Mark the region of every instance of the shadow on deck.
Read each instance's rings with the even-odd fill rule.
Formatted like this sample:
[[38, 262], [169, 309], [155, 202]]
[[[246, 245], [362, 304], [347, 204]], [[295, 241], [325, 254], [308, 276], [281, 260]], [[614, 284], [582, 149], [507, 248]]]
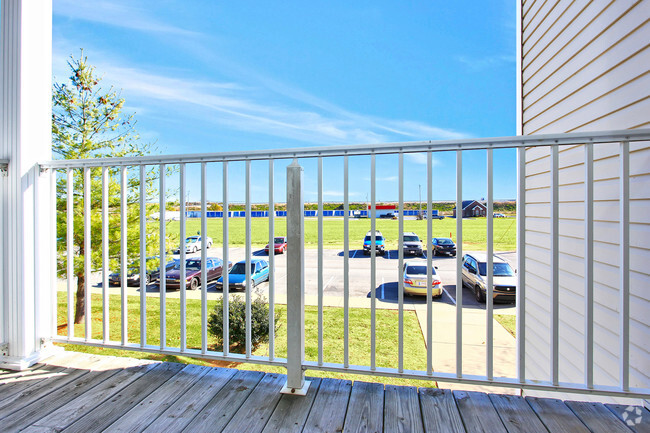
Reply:
[[285, 375], [229, 369], [64, 352], [24, 372], [0, 371], [0, 429], [4, 432], [88, 432], [92, 431], [203, 432], [326, 432], [481, 432], [640, 432], [650, 431], [650, 412], [644, 408], [483, 393], [397, 386], [346, 380], [314, 378], [306, 397], [283, 395], [278, 392], [286, 380]]

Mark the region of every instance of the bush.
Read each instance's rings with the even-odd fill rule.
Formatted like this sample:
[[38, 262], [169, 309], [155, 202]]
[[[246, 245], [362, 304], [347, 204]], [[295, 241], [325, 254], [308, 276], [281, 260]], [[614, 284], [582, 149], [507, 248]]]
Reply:
[[[230, 298], [229, 305], [229, 341], [231, 346], [231, 351], [237, 353], [244, 353], [246, 345], [246, 305], [245, 298], [239, 295], [236, 295]], [[260, 295], [257, 290], [251, 304], [251, 342], [253, 351], [260, 343], [268, 342], [269, 338], [269, 306], [265, 297]], [[208, 319], [208, 332], [217, 339], [217, 348], [223, 347], [223, 299], [219, 299], [216, 304]], [[274, 327], [277, 332], [278, 327], [279, 317], [275, 315]]]

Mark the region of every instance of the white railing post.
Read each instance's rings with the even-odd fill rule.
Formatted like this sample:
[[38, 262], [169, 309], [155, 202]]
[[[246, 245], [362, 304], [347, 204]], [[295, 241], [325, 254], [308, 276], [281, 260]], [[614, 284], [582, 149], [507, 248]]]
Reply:
[[3, 251], [0, 280], [0, 306], [3, 310], [0, 323], [0, 368], [24, 369], [47, 356], [52, 347], [49, 343], [55, 330], [51, 328], [51, 303], [56, 302], [56, 291], [50, 285], [50, 279], [51, 225], [48, 214], [52, 207], [50, 201], [56, 199], [49, 196], [51, 176], [42, 174], [37, 159], [47, 159], [51, 154], [51, 125], [52, 1], [34, 2], [22, 0], [1, 0], [0, 42], [2, 46], [0, 92], [0, 159], [8, 164], [0, 185], [0, 198], [3, 215], [0, 219], [0, 247]]
[[303, 368], [304, 358], [304, 223], [304, 212], [302, 183], [303, 169], [298, 163], [296, 158], [287, 168], [287, 241], [288, 245], [287, 252], [287, 381], [281, 392], [289, 394], [306, 395], [310, 381], [305, 381]]

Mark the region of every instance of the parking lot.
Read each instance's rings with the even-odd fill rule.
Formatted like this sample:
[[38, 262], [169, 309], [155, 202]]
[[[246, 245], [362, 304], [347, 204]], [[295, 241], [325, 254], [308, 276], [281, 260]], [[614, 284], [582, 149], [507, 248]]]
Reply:
[[[397, 250], [389, 250], [385, 255], [376, 257], [376, 284], [374, 288], [379, 307], [388, 308], [394, 307], [398, 300], [398, 281], [400, 274]], [[369, 255], [364, 255], [362, 250], [352, 249], [349, 253], [349, 291], [351, 299], [360, 301], [371, 297], [370, 277], [371, 259]], [[342, 303], [344, 291], [344, 251], [332, 249], [325, 249], [323, 254], [324, 296], [330, 299], [339, 297]], [[433, 302], [452, 304], [456, 304], [456, 257], [433, 257], [433, 262], [442, 281], [444, 289], [443, 296]], [[305, 249], [305, 294], [307, 303], [314, 303], [318, 293], [318, 251], [314, 249]], [[275, 255], [275, 292], [278, 300], [286, 298], [286, 254]], [[484, 309], [485, 305], [477, 302], [472, 291], [464, 287], [463, 292], [463, 304], [464, 308]], [[229, 248], [229, 260], [234, 263], [245, 258], [245, 248]], [[495, 303], [494, 308], [498, 314], [514, 314], [515, 310], [514, 304], [503, 304]], [[516, 253], [512, 252], [496, 253], [509, 262], [513, 268], [517, 268]], [[406, 304], [426, 304], [425, 297], [405, 296], [404, 300]], [[94, 273], [91, 279], [94, 291], [101, 291], [101, 273]], [[221, 292], [212, 281], [208, 286], [208, 297], [217, 297]], [[209, 257], [222, 257], [222, 247], [214, 246], [207, 251]], [[147, 295], [156, 296], [159, 292], [158, 283], [147, 286]], [[258, 285], [259, 290], [268, 297], [268, 282]], [[268, 257], [264, 250], [253, 250], [253, 257]], [[139, 287], [128, 287], [128, 295], [139, 295]], [[200, 291], [188, 291], [188, 298], [200, 298]], [[166, 292], [168, 297], [178, 297], [179, 290]], [[405, 260], [426, 260], [425, 257], [406, 257]], [[111, 293], [119, 293], [120, 287], [111, 287]], [[199, 252], [186, 255], [192, 257], [201, 257]]]

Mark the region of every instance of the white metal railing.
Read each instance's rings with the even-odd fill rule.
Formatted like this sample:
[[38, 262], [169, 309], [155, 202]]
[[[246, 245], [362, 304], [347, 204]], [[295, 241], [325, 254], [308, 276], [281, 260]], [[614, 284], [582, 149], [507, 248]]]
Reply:
[[[304, 370], [311, 369], [520, 388], [648, 398], [650, 390], [629, 387], [629, 326], [630, 314], [629, 261], [629, 142], [650, 140], [650, 129], [445, 141], [202, 154], [52, 161], [41, 164], [41, 168], [66, 174], [67, 208], [67, 258], [74, 257], [73, 238], [73, 214], [74, 172], [82, 170], [85, 202], [84, 217], [86, 257], [91, 248], [89, 239], [90, 211], [89, 189], [91, 168], [102, 168], [102, 225], [103, 339], [93, 339], [90, 318], [91, 298], [86, 290], [85, 338], [74, 336], [72, 260], [67, 261], [68, 334], [60, 337], [53, 331], [55, 341], [196, 357], [287, 366], [288, 372], [287, 390], [299, 391], [304, 385]], [[427, 241], [427, 367], [423, 372], [404, 369], [404, 302], [402, 277], [398, 278], [399, 327], [397, 368], [378, 367], [375, 356], [377, 344], [376, 251], [370, 248], [370, 365], [350, 365], [349, 157], [370, 156], [370, 221], [373, 246], [376, 232], [376, 155], [398, 155], [398, 179], [399, 270], [403, 269], [404, 195], [404, 154], [418, 152], [427, 154], [427, 240], [432, 239], [432, 155], [436, 152], [454, 152], [456, 156], [456, 209], [462, 209], [462, 157], [466, 150], [487, 150], [487, 234], [486, 363], [484, 375], [466, 374], [463, 370], [463, 309], [462, 288], [463, 218], [456, 218], [457, 240], [455, 330], [456, 366], [454, 371], [438, 371], [433, 364], [432, 254], [431, 245]], [[199, 164], [201, 168], [201, 234], [207, 234], [207, 163], [221, 164], [223, 210], [229, 210], [229, 163], [238, 161], [245, 164], [246, 345], [244, 354], [231, 353], [229, 349], [228, 299], [229, 293], [228, 274], [224, 272], [223, 295], [223, 351], [208, 350], [207, 319], [206, 242], [202, 242], [201, 315], [201, 349], [187, 348], [186, 288], [182, 283], [180, 288], [181, 326], [179, 347], [167, 347], [165, 268], [165, 210], [166, 166], [178, 166], [180, 205], [180, 239], [185, 240], [186, 164]], [[140, 273], [146, 274], [145, 168], [152, 166], [159, 169], [160, 240], [160, 346], [147, 345], [146, 289], [144, 279], [140, 278], [140, 333], [138, 342], [132, 341], [127, 331], [127, 261], [121, 259], [121, 341], [111, 341], [108, 332], [108, 246], [108, 170], [119, 170], [121, 203], [121, 257], [127, 257], [127, 188], [129, 169], [139, 168], [140, 238]], [[593, 147], [596, 143], [620, 143], [621, 176], [620, 291], [620, 385], [612, 386], [594, 383], [593, 178]], [[275, 230], [275, 213], [269, 212], [270, 275], [269, 280], [269, 356], [253, 355], [251, 341], [251, 161], [269, 161], [269, 210], [274, 209], [274, 160], [295, 160], [287, 169], [287, 233], [289, 238], [287, 283], [288, 359], [276, 358], [274, 341], [275, 293], [275, 260], [272, 246]], [[585, 288], [585, 355], [584, 382], [560, 383], [559, 342], [560, 323], [559, 242], [559, 173], [558, 158], [560, 146], [585, 144]], [[551, 364], [547, 382], [526, 378], [526, 215], [524, 206], [526, 194], [526, 149], [540, 146], [550, 147], [550, 266], [551, 270], [549, 348]], [[517, 243], [518, 265], [517, 312], [517, 373], [515, 377], [494, 377], [493, 308], [493, 149], [517, 149]], [[327, 363], [323, 354], [323, 250], [323, 162], [324, 158], [337, 158], [343, 162], [344, 245], [343, 250], [343, 363]], [[304, 220], [302, 190], [302, 170], [297, 159], [317, 159], [318, 217], [317, 277], [318, 301], [318, 355], [316, 361], [306, 361], [304, 349]], [[226, 267], [229, 259], [229, 213], [223, 212], [223, 262]], [[181, 279], [185, 274], [185, 248], [180, 247]], [[88, 282], [91, 268], [86, 258], [84, 272]], [[56, 248], [52, 248], [52, 260], [56, 263]]]

